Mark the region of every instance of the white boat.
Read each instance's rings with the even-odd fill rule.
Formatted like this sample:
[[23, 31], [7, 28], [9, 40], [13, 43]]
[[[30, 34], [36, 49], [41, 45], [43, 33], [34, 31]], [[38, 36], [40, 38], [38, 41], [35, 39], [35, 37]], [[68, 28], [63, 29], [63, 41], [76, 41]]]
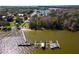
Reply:
[[50, 44], [49, 44], [51, 49], [58, 48], [60, 48], [60, 46], [57, 40], [55, 41], [57, 42], [50, 42]]
[[40, 46], [41, 48], [45, 47], [45, 43], [40, 43]]

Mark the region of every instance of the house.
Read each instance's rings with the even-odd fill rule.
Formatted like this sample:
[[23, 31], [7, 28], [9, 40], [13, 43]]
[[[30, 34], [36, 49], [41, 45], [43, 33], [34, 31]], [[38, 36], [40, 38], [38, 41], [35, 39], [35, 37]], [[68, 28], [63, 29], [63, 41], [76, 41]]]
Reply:
[[48, 16], [49, 10], [44, 10], [38, 9], [40, 10], [35, 9], [33, 13], [32, 12], [31, 16], [37, 15], [38, 16]]
[[19, 13], [18, 16], [24, 16], [24, 14]]

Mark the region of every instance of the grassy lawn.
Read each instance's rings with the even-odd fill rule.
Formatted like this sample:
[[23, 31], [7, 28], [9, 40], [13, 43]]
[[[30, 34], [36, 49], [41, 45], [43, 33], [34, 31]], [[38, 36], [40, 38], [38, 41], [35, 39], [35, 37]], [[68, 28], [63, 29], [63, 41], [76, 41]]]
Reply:
[[37, 31], [33, 30], [31, 31], [25, 31], [25, 33], [27, 36], [26, 35], [27, 39], [28, 39], [32, 41], [36, 41], [34, 40], [38, 41], [42, 40], [43, 41], [56, 40], [58, 40], [61, 46], [61, 49], [51, 50], [50, 48], [45, 50], [39, 49], [34, 49], [34, 51], [32, 52], [37, 53], [50, 53], [48, 54], [55, 53], [71, 53], [69, 54], [74, 53], [79, 53], [79, 45], [78, 47], [79, 43], [79, 32], [72, 32], [64, 30], [61, 31], [57, 30], [46, 30], [40, 31], [42, 30], [35, 30]]
[[29, 23], [24, 23], [20, 25], [23, 26], [28, 27], [29, 25]]

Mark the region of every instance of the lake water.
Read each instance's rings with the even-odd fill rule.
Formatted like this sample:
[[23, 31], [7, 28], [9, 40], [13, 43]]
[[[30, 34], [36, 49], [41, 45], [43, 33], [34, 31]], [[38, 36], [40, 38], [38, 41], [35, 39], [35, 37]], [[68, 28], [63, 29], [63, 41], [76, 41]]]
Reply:
[[79, 53], [79, 45], [78, 47], [79, 43], [79, 32], [73, 32], [65, 30], [41, 30], [43, 31], [39, 30], [35, 30], [37, 31], [33, 30], [31, 31], [25, 31], [26, 37], [30, 42], [39, 41], [37, 42], [44, 41], [57, 40], [59, 41], [61, 48], [62, 49], [58, 49], [54, 50], [56, 49], [52, 50], [49, 48], [45, 50], [39, 49], [34, 49], [33, 53], [40, 53], [47, 54], [50, 53], [48, 54], [55, 53], [53, 54], [58, 53], [56, 54], [60, 53], [60, 54], [64, 53], [65, 55], [65, 53], [69, 54], [74, 53]]

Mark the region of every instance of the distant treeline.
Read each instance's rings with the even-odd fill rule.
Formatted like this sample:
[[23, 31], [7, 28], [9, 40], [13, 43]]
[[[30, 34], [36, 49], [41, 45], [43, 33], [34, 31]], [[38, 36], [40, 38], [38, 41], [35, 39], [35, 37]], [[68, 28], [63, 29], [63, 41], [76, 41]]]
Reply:
[[79, 29], [79, 21], [78, 23], [79, 19], [78, 21], [74, 20], [70, 21], [72, 20], [65, 20], [58, 17], [54, 17], [48, 16], [39, 17], [33, 16], [30, 20], [30, 21], [29, 25], [30, 23], [29, 28], [37, 30], [38, 30], [42, 29], [40, 30], [45, 29], [54, 29], [61, 30], [65, 29], [73, 31], [78, 31]]
[[7, 9], [5, 8], [11, 9], [15, 8], [18, 9], [16, 8], [21, 9], [19, 8], [24, 9], [42, 9], [55, 8], [65, 8], [69, 9], [72, 8], [76, 8], [77, 9], [78, 8], [79, 10], [79, 5], [54, 5], [56, 6], [50, 5], [52, 6], [0, 6], [0, 8], [4, 8]]

